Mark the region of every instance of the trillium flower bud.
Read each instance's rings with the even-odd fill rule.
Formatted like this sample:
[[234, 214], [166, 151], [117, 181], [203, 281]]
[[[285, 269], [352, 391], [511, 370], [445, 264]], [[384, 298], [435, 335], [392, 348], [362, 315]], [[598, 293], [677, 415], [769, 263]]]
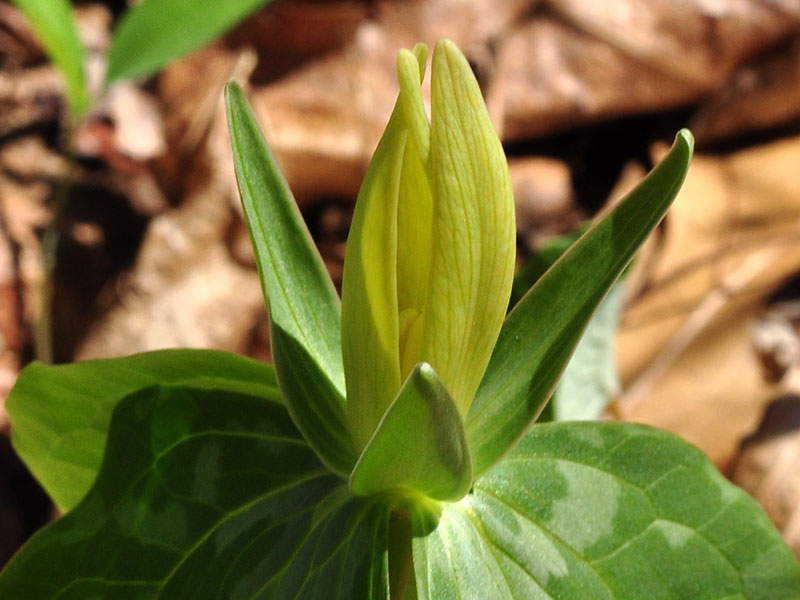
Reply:
[[469, 64], [453, 42], [444, 39], [435, 46], [432, 62], [431, 121], [427, 117], [420, 87], [425, 71], [428, 48], [421, 44], [399, 53], [397, 64], [400, 93], [392, 115], [367, 172], [357, 203], [347, 246], [342, 293], [342, 341], [348, 417], [357, 447], [363, 448], [414, 366], [426, 361], [442, 380], [462, 416], [467, 412], [484, 373], [504, 318], [512, 284], [515, 252], [514, 204], [506, 159]]

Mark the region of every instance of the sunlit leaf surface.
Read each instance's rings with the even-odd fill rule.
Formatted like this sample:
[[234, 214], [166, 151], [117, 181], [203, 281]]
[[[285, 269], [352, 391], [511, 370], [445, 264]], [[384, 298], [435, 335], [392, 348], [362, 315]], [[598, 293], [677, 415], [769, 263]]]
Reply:
[[135, 598], [191, 599], [212, 598], [340, 598], [377, 599], [386, 597], [385, 549], [389, 510], [379, 502], [353, 499], [342, 480], [328, 472], [300, 436], [282, 405], [246, 395], [161, 385], [143, 390], [121, 401], [112, 419], [107, 450], [97, 482], [76, 509], [38, 533], [9, 565], [0, 580], [0, 598], [38, 599]]
[[665, 432], [631, 424], [591, 423], [561, 423], [536, 426], [509, 456], [476, 482], [473, 492], [459, 503], [446, 505], [437, 529], [413, 539], [419, 600], [527, 600], [541, 598], [619, 599], [668, 598], [706, 599], [739, 598], [772, 600], [800, 598], [800, 566], [764, 513], [749, 496], [725, 480], [697, 449]]
[[139, 389], [161, 383], [180, 383], [223, 391], [235, 391], [276, 401], [281, 401], [272, 366], [239, 356], [218, 351], [185, 349], [157, 351], [119, 359], [97, 360], [53, 367], [34, 362], [23, 371], [7, 400], [6, 407], [12, 426], [12, 439], [15, 449], [61, 510], [68, 510], [77, 504], [90, 488], [100, 468], [112, 411], [123, 397]]

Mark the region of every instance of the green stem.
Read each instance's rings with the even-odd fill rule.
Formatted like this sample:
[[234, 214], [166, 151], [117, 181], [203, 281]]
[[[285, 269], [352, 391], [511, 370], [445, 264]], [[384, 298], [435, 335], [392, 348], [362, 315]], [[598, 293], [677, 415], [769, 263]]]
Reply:
[[50, 222], [44, 231], [41, 244], [43, 277], [40, 293], [39, 312], [34, 327], [34, 339], [35, 353], [37, 360], [47, 364], [53, 363], [54, 357], [53, 330], [53, 299], [55, 271], [57, 266], [58, 250], [76, 163], [71, 143], [72, 137], [70, 129], [66, 146], [67, 150], [65, 154], [66, 170], [63, 177], [56, 183], [52, 197], [53, 207], [53, 214]]
[[406, 510], [394, 510], [390, 518], [388, 548], [390, 600], [417, 600], [417, 593], [413, 565], [412, 542], [412, 526], [410, 516]]

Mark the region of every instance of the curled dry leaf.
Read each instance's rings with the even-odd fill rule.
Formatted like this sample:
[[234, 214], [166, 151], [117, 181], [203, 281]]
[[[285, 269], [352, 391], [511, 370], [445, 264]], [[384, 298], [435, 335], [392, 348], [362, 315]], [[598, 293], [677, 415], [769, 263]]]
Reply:
[[[183, 205], [151, 219], [133, 269], [109, 292], [114, 298], [109, 309], [94, 325], [76, 353], [78, 359], [117, 356], [166, 347], [209, 347], [241, 352], [247, 347], [258, 315], [264, 305], [255, 271], [237, 263], [228, 246], [230, 228], [237, 216], [231, 207], [232, 200], [227, 179], [209, 158], [205, 144], [189, 165], [184, 176], [188, 184]], [[212, 132], [210, 140], [219, 137]]]

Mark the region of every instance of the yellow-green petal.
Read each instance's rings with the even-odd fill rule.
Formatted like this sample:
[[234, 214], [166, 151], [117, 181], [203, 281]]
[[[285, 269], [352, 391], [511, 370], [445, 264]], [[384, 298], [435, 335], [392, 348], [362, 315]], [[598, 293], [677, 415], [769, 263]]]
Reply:
[[490, 119], [477, 82], [466, 59], [450, 40], [442, 40], [435, 46], [432, 69], [432, 106], [430, 171], [434, 203], [433, 213], [431, 269], [423, 318], [420, 360], [428, 361], [446, 384], [462, 414], [468, 409], [488, 362], [504, 318], [512, 284], [515, 253], [514, 204], [507, 164], [502, 147]]
[[400, 387], [396, 273], [397, 206], [403, 157], [407, 135], [400, 111], [396, 108], [374, 155], [359, 194], [348, 239], [342, 285], [342, 345], [347, 397], [347, 413], [356, 446], [360, 449], [367, 443], [373, 430]]
[[[415, 190], [426, 190], [428, 185], [415, 151], [407, 152], [408, 129], [402, 100], [398, 98], [394, 111], [371, 162], [359, 194], [348, 240], [342, 287], [342, 344], [347, 396], [348, 418], [356, 445], [360, 450], [366, 445], [378, 423], [400, 388], [401, 382], [400, 359], [400, 319], [398, 305], [398, 259], [405, 278], [408, 270], [419, 270], [416, 259], [412, 260], [403, 251], [398, 258], [398, 229], [406, 236], [412, 235], [404, 226], [398, 227], [398, 201]], [[411, 56], [416, 60], [417, 78], [423, 75], [428, 47], [418, 43]], [[407, 204], [404, 199], [404, 214], [418, 209], [419, 203]]]

